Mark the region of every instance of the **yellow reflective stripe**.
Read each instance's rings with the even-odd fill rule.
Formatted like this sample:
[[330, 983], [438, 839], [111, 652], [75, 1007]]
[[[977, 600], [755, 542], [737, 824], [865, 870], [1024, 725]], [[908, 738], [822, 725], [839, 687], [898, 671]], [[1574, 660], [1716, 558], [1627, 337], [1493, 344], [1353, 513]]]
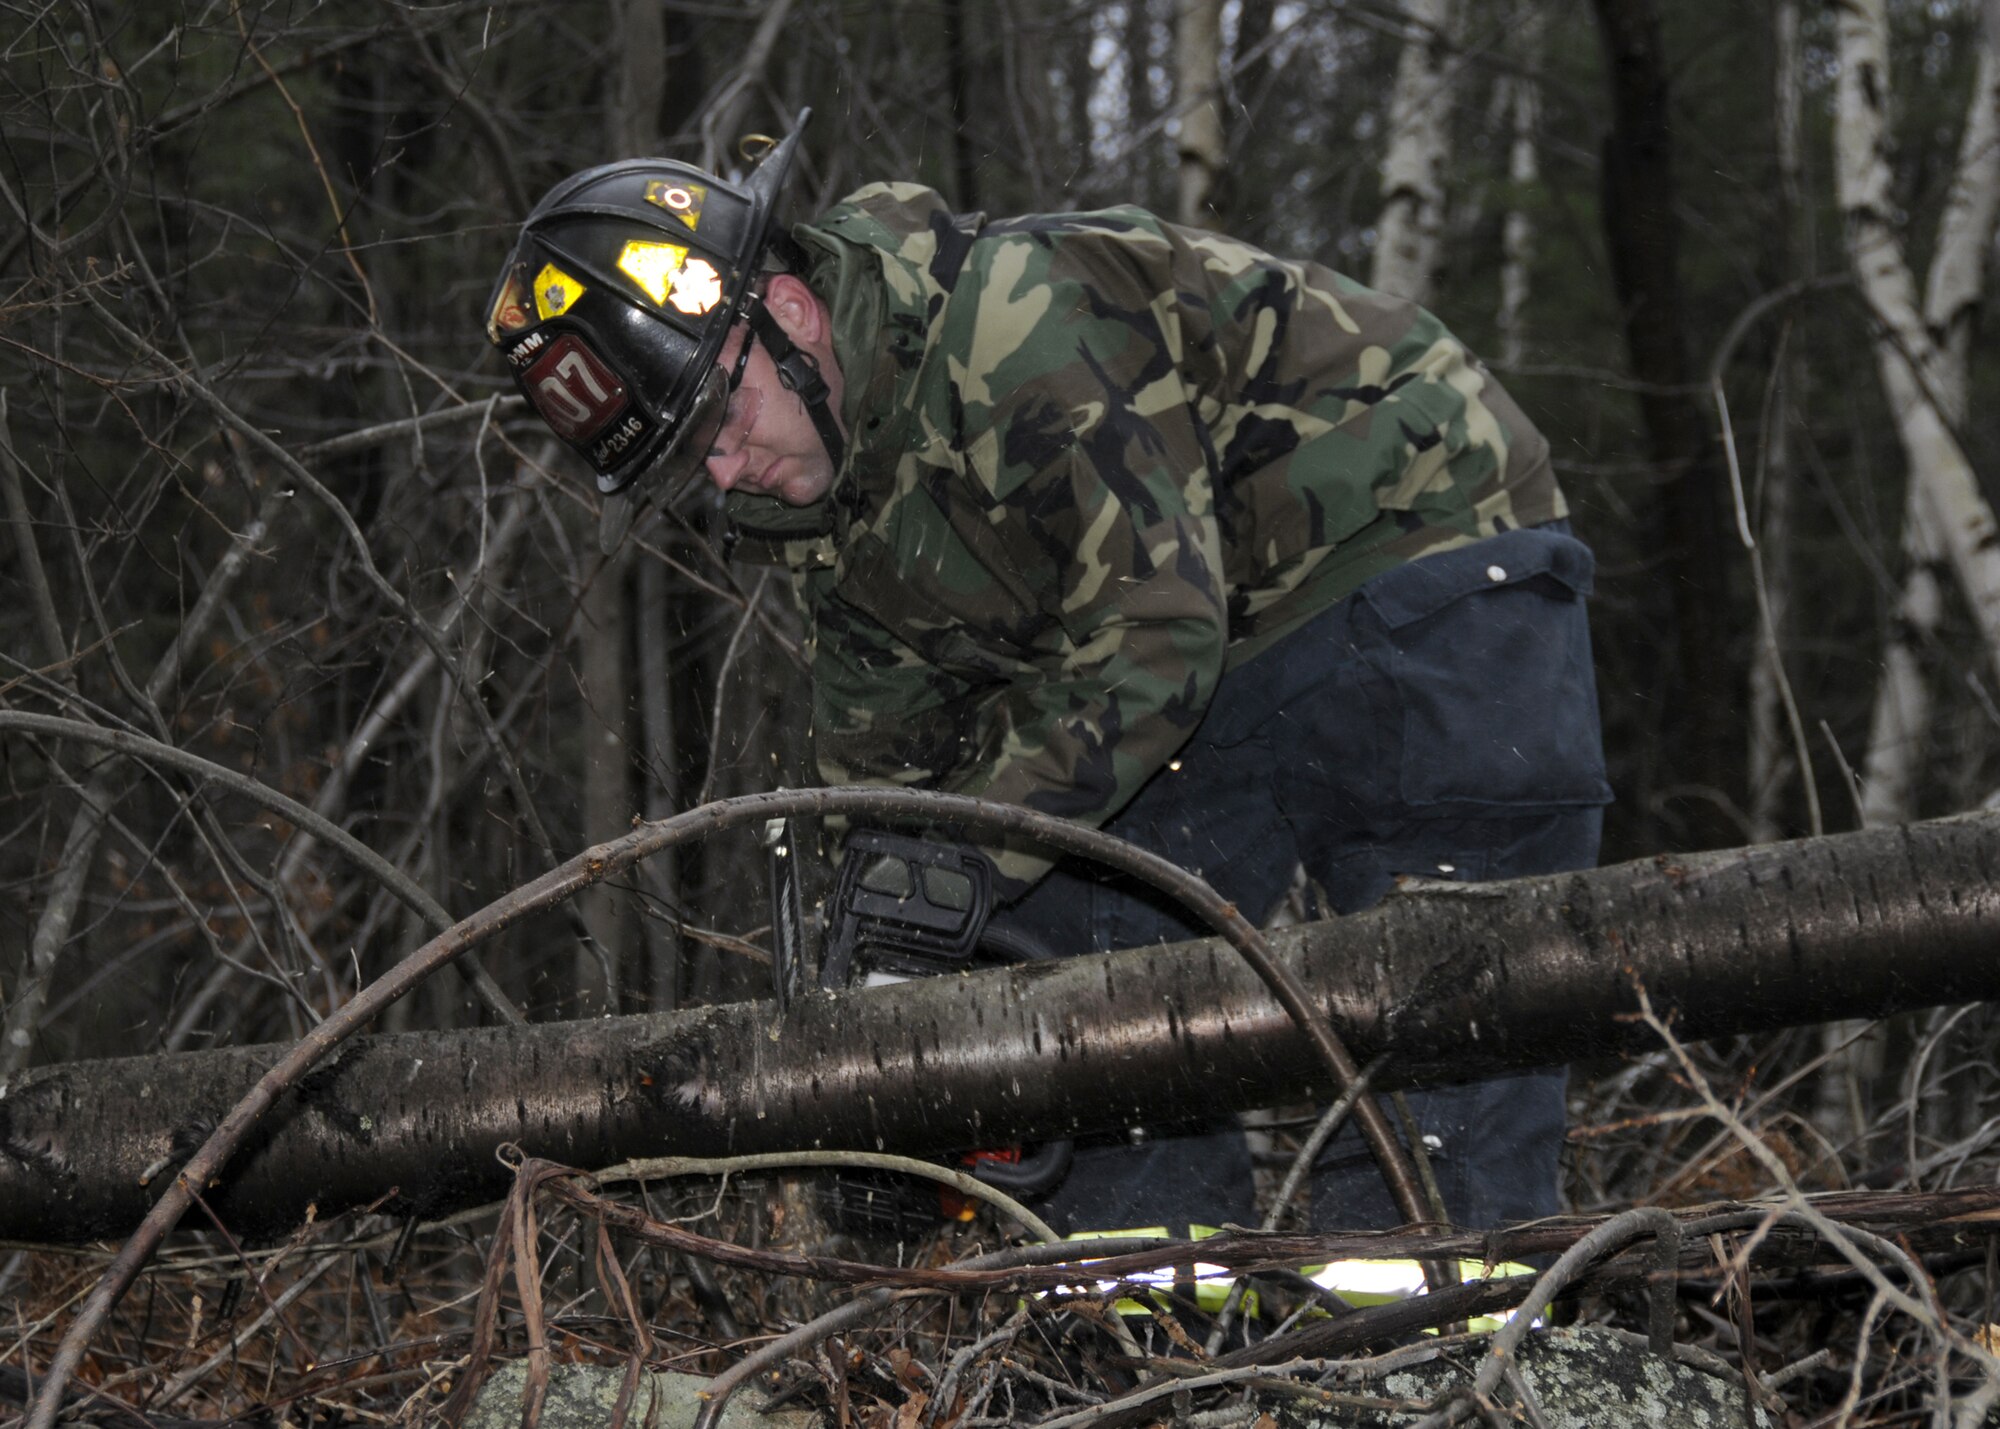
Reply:
[[[1420, 1262], [1411, 1259], [1347, 1260], [1300, 1268], [1302, 1273], [1355, 1308], [1383, 1304], [1429, 1293]], [[1456, 1265], [1462, 1282], [1536, 1276], [1533, 1268], [1517, 1262], [1487, 1263], [1461, 1259]], [[1513, 1312], [1505, 1311], [1492, 1315], [1474, 1317], [1466, 1323], [1473, 1332], [1489, 1333], [1513, 1319]], [[1313, 1310], [1307, 1316], [1325, 1316], [1325, 1310]]]
[[[1190, 1290], [1198, 1307], [1214, 1314], [1225, 1306], [1235, 1277], [1226, 1267], [1206, 1262], [1195, 1262], [1192, 1267], [1192, 1285], [1184, 1273], [1189, 1267], [1173, 1266], [1135, 1273], [1118, 1280], [1101, 1280], [1093, 1283], [1098, 1294], [1110, 1294], [1121, 1286], [1154, 1285], [1162, 1289], [1146, 1296], [1160, 1310], [1171, 1307], [1167, 1291], [1174, 1289]], [[1174, 1234], [1165, 1225], [1076, 1232], [1066, 1235], [1065, 1241], [1080, 1242], [1103, 1239], [1140, 1238], [1168, 1238]], [[1153, 1309], [1128, 1295], [1115, 1302], [1114, 1308], [1123, 1315], [1151, 1315]], [[1196, 1241], [1218, 1234], [1220, 1228], [1190, 1224], [1187, 1238]], [[1255, 1316], [1258, 1307], [1255, 1292], [1247, 1289], [1241, 1303], [1244, 1314]], [[1049, 1292], [1037, 1292], [1037, 1298]]]
[[[1301, 1273], [1327, 1289], [1340, 1293], [1394, 1299], [1425, 1292], [1425, 1282], [1420, 1262], [1413, 1259], [1352, 1259], [1301, 1267]], [[1461, 1280], [1503, 1279], [1537, 1274], [1532, 1268], [1517, 1262], [1486, 1263], [1462, 1258], [1456, 1263]]]
[[[1421, 1263], [1413, 1258], [1353, 1259], [1300, 1267], [1301, 1273], [1356, 1308], [1389, 1303], [1428, 1293]], [[1100, 1280], [1093, 1283], [1098, 1294], [1111, 1294], [1121, 1286], [1161, 1286], [1145, 1298], [1161, 1309], [1168, 1308], [1167, 1289], [1191, 1290], [1196, 1304], [1205, 1311], [1219, 1312], [1226, 1303], [1235, 1276], [1224, 1266], [1198, 1261], [1193, 1264], [1191, 1286], [1184, 1265], [1137, 1272], [1120, 1280]], [[1461, 1258], [1456, 1264], [1462, 1281], [1534, 1277], [1534, 1268], [1517, 1262], [1488, 1263]], [[1168, 1238], [1173, 1234], [1165, 1225], [1075, 1232], [1064, 1239], [1077, 1242], [1131, 1238]], [[1512, 1319], [1512, 1311], [1477, 1317], [1466, 1323], [1475, 1332], [1492, 1332]], [[1125, 1295], [1114, 1306], [1121, 1314], [1150, 1315], [1151, 1309], [1139, 1300]], [[1217, 1227], [1189, 1226], [1188, 1240], [1198, 1241], [1220, 1233]], [[1244, 1314], [1255, 1316], [1258, 1306], [1254, 1290], [1246, 1290], [1242, 1303]], [[1307, 1316], [1325, 1316], [1325, 1310], [1312, 1309]]]

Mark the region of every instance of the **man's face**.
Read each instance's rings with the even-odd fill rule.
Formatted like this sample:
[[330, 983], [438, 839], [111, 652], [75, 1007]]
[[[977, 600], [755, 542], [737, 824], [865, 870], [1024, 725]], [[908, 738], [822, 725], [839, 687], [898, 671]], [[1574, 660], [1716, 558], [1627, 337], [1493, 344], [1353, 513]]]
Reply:
[[[722, 492], [737, 490], [772, 496], [795, 507], [809, 504], [826, 495], [834, 475], [828, 454], [799, 396], [783, 387], [769, 354], [762, 344], [753, 342], [739, 385], [730, 398], [726, 415], [705, 462], [711, 480]], [[725, 372], [733, 369], [749, 337], [747, 324], [738, 323], [723, 348], [719, 364]]]

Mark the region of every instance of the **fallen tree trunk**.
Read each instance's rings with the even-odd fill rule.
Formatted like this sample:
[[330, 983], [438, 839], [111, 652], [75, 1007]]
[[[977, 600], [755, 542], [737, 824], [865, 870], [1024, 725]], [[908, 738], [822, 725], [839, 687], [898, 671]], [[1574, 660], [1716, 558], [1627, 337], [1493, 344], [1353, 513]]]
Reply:
[[[771, 1003], [739, 1004], [654, 1016], [360, 1039], [308, 1075], [277, 1107], [204, 1199], [232, 1229], [261, 1234], [294, 1225], [312, 1202], [322, 1216], [395, 1193], [387, 1208], [429, 1214], [499, 1195], [507, 1180], [493, 1153], [503, 1144], [583, 1167], [651, 1154], [709, 1155], [814, 1147], [923, 1151], [1116, 1128], [1317, 1095], [1318, 1063], [1262, 983], [1220, 939], [807, 999], [781, 1020]], [[1449, 1081], [1646, 1047], [1653, 1035], [1633, 1019], [1635, 976], [1686, 1037], [1700, 1038], [2000, 996], [2000, 816], [1981, 816], [1492, 885], [1422, 885], [1366, 915], [1285, 930], [1270, 939], [1360, 1056], [1391, 1055], [1378, 1086]], [[61, 1065], [27, 1073], [0, 1102], [0, 1237], [66, 1242], [115, 1234], [135, 1225], [175, 1167], [283, 1049], [267, 1047]]]

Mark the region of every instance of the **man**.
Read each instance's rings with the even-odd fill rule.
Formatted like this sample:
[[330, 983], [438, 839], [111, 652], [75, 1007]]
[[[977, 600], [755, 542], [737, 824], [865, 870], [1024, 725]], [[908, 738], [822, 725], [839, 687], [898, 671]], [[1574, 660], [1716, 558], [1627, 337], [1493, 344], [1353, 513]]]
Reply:
[[[1605, 787], [1583, 605], [1591, 557], [1571, 536], [1543, 438], [1432, 315], [1325, 270], [1125, 209], [986, 222], [913, 185], [872, 185], [786, 236], [771, 225], [797, 132], [740, 188], [674, 162], [636, 161], [572, 177], [537, 206], [495, 299], [489, 331], [544, 419], [594, 465], [608, 498], [706, 468], [740, 537], [787, 560], [810, 616], [814, 754], [825, 779], [951, 789], [1098, 824], [1200, 872], [1254, 921], [1271, 914], [1301, 867], [1312, 898], [1343, 914], [1372, 905], [1403, 875], [1478, 880], [1592, 864]], [[1563, 1075], [1548, 1073], [1412, 1098], [1449, 1213], [1471, 1226], [1553, 1212]], [[1064, 1229], [1250, 1220], [1249, 1157], [1234, 1126], [1154, 1129], [1084, 1149], [1043, 1212]], [[1008, 904], [998, 921], [1069, 953], [1138, 945], [1202, 932], [1145, 890], [1025, 847], [987, 849]], [[1366, 1153], [1351, 1135], [1331, 1146], [1314, 1181], [1316, 1223], [1396, 1224]]]

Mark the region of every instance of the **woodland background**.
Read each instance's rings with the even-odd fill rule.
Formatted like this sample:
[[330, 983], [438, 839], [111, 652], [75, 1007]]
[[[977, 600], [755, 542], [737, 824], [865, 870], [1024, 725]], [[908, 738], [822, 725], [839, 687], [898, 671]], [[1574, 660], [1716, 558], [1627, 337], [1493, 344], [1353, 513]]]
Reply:
[[[602, 558], [585, 474], [519, 408], [480, 328], [510, 228], [552, 181], [580, 166], [646, 152], [738, 168], [739, 141], [814, 106], [797, 211], [879, 177], [911, 177], [994, 214], [1140, 201], [1423, 298], [1482, 353], [1549, 436], [1582, 533], [1600, 554], [1594, 635], [1614, 788], [1604, 859], [1772, 839], [1976, 807], [1996, 788], [1990, 589], [1967, 584], [1904, 510], [1940, 468], [1991, 471], [1999, 362], [1972, 339], [1992, 250], [1994, 89], [1972, 0], [1892, 0], [1865, 85], [1852, 5], [1545, 0], [1410, 4], [1055, 0], [417, 5], [342, 4], [8, 5], [0, 19], [0, 388], [5, 396], [0, 708], [59, 715], [177, 745], [317, 808], [461, 915], [593, 841], [710, 796], [804, 781], [796, 624], [779, 583], [729, 560], [699, 499]], [[217, 786], [88, 746], [9, 729], [0, 740], [0, 946], [9, 1069], [33, 1060], [294, 1036], [416, 936], [412, 915], [325, 844]], [[502, 986], [537, 1018], [755, 993], [763, 971], [730, 941], [763, 923], [760, 858], [749, 840], [703, 849], [585, 906], [594, 948], [561, 916], [523, 925], [486, 954]], [[1857, 243], [1897, 246], [1924, 314], [1853, 280]], [[439, 1026], [475, 1015], [444, 987], [398, 1015]], [[1768, 653], [1775, 648], [1797, 709], [1788, 721]]]
[[[22, 1068], [69, 1059], [297, 1038], [428, 934], [416, 902], [462, 917], [593, 842], [716, 796], [805, 782], [798, 623], [777, 581], [729, 559], [714, 505], [699, 494], [602, 556], [588, 475], [523, 411], [481, 329], [513, 227], [547, 186], [579, 166], [656, 152], [727, 170], [811, 104], [796, 214], [879, 177], [922, 179], [959, 207], [1001, 214], [1136, 201], [1423, 299], [1483, 355], [1551, 439], [1579, 531], [1599, 552], [1594, 635], [1613, 787], [1604, 861], [1838, 831], [1980, 807], [2000, 784], [2000, 533], [1990, 511], [2000, 361], [1976, 339], [2000, 202], [2000, 0], [1121, 0], [604, 0], [486, 4], [0, 2], [0, 1042], [0, 1094]], [[1989, 1017], [1968, 1009], [1741, 1040], [1700, 1054], [1720, 1095], [1803, 1185], [1931, 1189], [1991, 1181], [1996, 1128]], [[763, 854], [746, 834], [650, 861], [641, 876], [523, 922], [482, 949], [490, 996], [447, 974], [390, 1011], [391, 1030], [653, 1010], [765, 993]], [[1569, 1197], [1579, 1211], [1759, 1191], [1768, 1175], [1692, 1111], [1693, 1097], [1666, 1057], [1578, 1071]], [[201, 1356], [252, 1297], [204, 1285], [199, 1267], [148, 1291], [175, 1307], [178, 1360], [132, 1328], [133, 1362], [162, 1377]], [[386, 1271], [355, 1260], [321, 1327], [332, 1341], [435, 1334], [439, 1320], [396, 1320]], [[95, 1270], [13, 1252], [0, 1279], [27, 1344]], [[461, 1303], [476, 1246], [452, 1240], [428, 1261], [437, 1305]], [[318, 813], [318, 830], [272, 807], [272, 790]], [[238, 1374], [235, 1331], [202, 1372]], [[370, 872], [335, 845], [342, 836], [387, 861]], [[1797, 1329], [1802, 1353], [1833, 1333], [1824, 1319]]]
[[[513, 226], [550, 183], [580, 166], [651, 152], [737, 170], [746, 135], [782, 133], [802, 104], [815, 109], [795, 190], [798, 216], [873, 178], [915, 178], [994, 215], [1136, 201], [1423, 299], [1480, 352], [1548, 435], [1581, 532], [1600, 558], [1593, 627], [1613, 786], [1604, 861], [1829, 832], [1979, 807], [2000, 787], [2000, 549], [1990, 508], [2000, 361], [1975, 339], [2000, 199], [2000, 4], [1958, 0], [1355, 0], [886, 0], [167, 3], [0, 3], [0, 772], [0, 1078], [52, 1060], [296, 1038], [426, 934], [386, 883], [248, 792], [251, 782], [312, 807], [460, 917], [597, 840], [716, 796], [805, 782], [798, 622], [776, 580], [729, 559], [713, 503], [698, 495], [602, 556], [588, 474], [523, 411], [481, 329]], [[536, 1021], [763, 994], [763, 856], [747, 835], [650, 863], [641, 877], [503, 933], [482, 955], [500, 991]], [[1732, 1052], [1731, 1076], [1802, 1067], [1758, 1113], [1883, 1185], [1976, 1165], [1992, 1139], [1982, 1020], [1937, 1018], [1800, 1035]], [[449, 976], [396, 1007], [388, 1026], [463, 1027], [497, 1015]], [[1622, 1167], [1654, 1186], [1684, 1172], [1673, 1144], [1636, 1138]], [[1578, 1201], [1634, 1189], [1582, 1157]], [[62, 736], [26, 716], [60, 716], [125, 741]], [[231, 776], [172, 765], [159, 744], [201, 756]]]

